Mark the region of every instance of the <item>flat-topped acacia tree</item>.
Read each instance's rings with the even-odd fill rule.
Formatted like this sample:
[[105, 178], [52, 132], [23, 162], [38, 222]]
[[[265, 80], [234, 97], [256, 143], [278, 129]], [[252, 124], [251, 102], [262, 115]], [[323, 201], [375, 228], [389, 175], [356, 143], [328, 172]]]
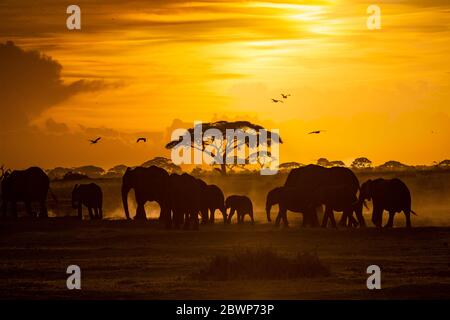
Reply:
[[[276, 132], [270, 131], [259, 125], [246, 121], [218, 121], [209, 123], [200, 123], [191, 128], [187, 129], [177, 138], [173, 140], [166, 145], [167, 150], [182, 147], [188, 147], [199, 150], [218, 161], [212, 165], [219, 165], [217, 169], [223, 175], [227, 175], [227, 159], [241, 159], [245, 165], [248, 161], [248, 157], [234, 157], [235, 151], [245, 147], [248, 151], [257, 148], [261, 145], [265, 145], [269, 149], [273, 143], [283, 143], [281, 138]], [[238, 139], [237, 134], [229, 135], [232, 131], [243, 133], [245, 139]], [[208, 134], [214, 131], [216, 134], [212, 135]]]

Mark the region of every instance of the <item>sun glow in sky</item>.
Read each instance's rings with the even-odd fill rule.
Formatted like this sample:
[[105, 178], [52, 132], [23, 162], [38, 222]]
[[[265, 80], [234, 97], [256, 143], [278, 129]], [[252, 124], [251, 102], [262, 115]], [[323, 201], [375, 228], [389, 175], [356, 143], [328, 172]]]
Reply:
[[[57, 0], [30, 1], [5, 0], [0, 3], [0, 43], [12, 40], [20, 48], [41, 51], [62, 64], [62, 78], [66, 84], [80, 80], [101, 82], [100, 88], [72, 95], [36, 112], [27, 113], [28, 124], [3, 124], [0, 130], [0, 147], [7, 151], [0, 160], [12, 167], [36, 164], [43, 166], [97, 164], [106, 167], [121, 163], [136, 165], [157, 155], [170, 155], [164, 148], [172, 129], [181, 125], [191, 126], [195, 120], [209, 121], [223, 119], [250, 120], [271, 129], [278, 128], [285, 142], [280, 149], [281, 162], [294, 161], [309, 163], [320, 157], [348, 162], [357, 156], [365, 156], [378, 164], [390, 160], [398, 160], [410, 164], [429, 164], [449, 157], [450, 137], [450, 4], [447, 0], [375, 1], [350, 0], [256, 1], [207, 1], [187, 2], [179, 0], [153, 1], [77, 1], [82, 13], [82, 31], [68, 31], [65, 26], [66, 6]], [[382, 30], [367, 30], [367, 6], [373, 3], [380, 5], [382, 17]], [[104, 135], [104, 142], [93, 148], [86, 143], [86, 137]], [[146, 134], [150, 139], [148, 145], [135, 145], [135, 133]], [[282, 91], [293, 95], [283, 104], [273, 104], [270, 98], [279, 98]], [[327, 130], [321, 135], [306, 135], [310, 130]]]

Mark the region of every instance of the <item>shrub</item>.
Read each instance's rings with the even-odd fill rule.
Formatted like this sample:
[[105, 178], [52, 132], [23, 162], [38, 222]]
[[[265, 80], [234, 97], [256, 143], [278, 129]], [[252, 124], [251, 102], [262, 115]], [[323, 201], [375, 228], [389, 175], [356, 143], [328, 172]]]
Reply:
[[318, 277], [330, 275], [330, 270], [320, 260], [317, 253], [307, 252], [298, 253], [295, 257], [288, 257], [282, 256], [271, 249], [265, 248], [260, 249], [250, 249], [240, 250], [228, 255], [217, 255], [208, 261], [207, 265], [193, 276], [200, 280], [219, 280], [224, 281], [238, 279], [288, 279], [310, 277]]

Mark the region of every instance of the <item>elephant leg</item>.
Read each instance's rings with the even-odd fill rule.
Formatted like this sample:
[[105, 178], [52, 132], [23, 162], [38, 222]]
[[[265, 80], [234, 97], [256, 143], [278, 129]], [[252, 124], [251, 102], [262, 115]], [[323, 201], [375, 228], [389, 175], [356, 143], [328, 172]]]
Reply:
[[209, 222], [213, 224], [215, 223], [215, 214], [216, 208], [211, 208], [210, 211], [210, 217]]
[[389, 218], [387, 224], [383, 227], [388, 228], [392, 228], [393, 226], [393, 222], [395, 214], [395, 212], [390, 211], [389, 214]]
[[372, 215], [372, 220], [373, 224], [378, 228], [381, 228], [382, 223], [382, 219], [383, 209], [379, 209], [378, 207], [374, 207]]
[[[160, 213], [159, 222], [164, 224], [164, 226], [166, 229], [170, 229], [172, 225], [172, 211], [169, 207], [164, 204], [160, 204]], [[174, 221], [178, 218], [175, 212], [173, 214], [173, 219]], [[146, 221], [145, 209], [144, 212], [145, 219]]]
[[196, 212], [192, 213], [191, 214], [191, 218], [192, 230], [198, 230], [199, 228], [199, 224], [198, 213]]
[[277, 227], [279, 227], [280, 222], [281, 218], [281, 216], [279, 213], [276, 218], [274, 226], [275, 225]]
[[326, 228], [328, 224], [328, 219], [330, 220], [332, 227], [336, 228], [336, 222], [334, 217], [334, 213], [332, 209], [328, 206], [326, 206], [326, 207], [322, 223], [321, 227], [324, 228]]
[[183, 225], [184, 225], [185, 221], [185, 217], [183, 212], [178, 212], [177, 214], [177, 218], [180, 225], [180, 226]]
[[328, 210], [328, 217], [329, 217], [331, 222], [331, 226], [336, 229], [337, 227], [336, 223], [336, 219], [334, 219], [334, 213], [333, 208], [328, 209], [329, 208], [326, 209], [325, 210], [329, 209]]
[[360, 227], [362, 228], [366, 227], [365, 219], [364, 218], [362, 214], [362, 212], [360, 212], [356, 211], [356, 215], [357, 219], [358, 222]]
[[289, 223], [287, 217], [287, 210], [283, 210], [285, 211], [282, 214], [283, 226], [284, 228], [288, 228], [289, 227]]
[[228, 217], [228, 221], [227, 219], [228, 224], [230, 224], [233, 216], [235, 212], [235, 208], [232, 207], [230, 210], [230, 213]]
[[329, 210], [328, 206], [327, 206], [323, 216], [322, 224], [321, 226], [322, 228], [326, 228], [328, 223], [329, 215]]
[[201, 211], [201, 224], [207, 224], [209, 219], [208, 216], [208, 208], [203, 208]]
[[283, 218], [284, 221], [284, 217], [286, 213], [285, 214], [285, 209], [280, 207], [279, 210], [279, 212], [276, 218], [275, 222], [275, 226], [278, 227], [282, 218]]
[[333, 210], [331, 210], [330, 215], [330, 219], [332, 227], [336, 229], [337, 227], [336, 221], [335, 219]]
[[175, 230], [176, 229], [180, 229], [180, 227], [183, 222], [181, 222], [180, 215], [178, 213], [174, 213], [173, 216], [173, 221]]
[[175, 229], [179, 229], [180, 227], [180, 218], [178, 212], [174, 210], [172, 210], [172, 219], [173, 225]]
[[338, 225], [340, 226], [338, 227], [346, 227], [348, 226], [348, 222], [349, 220], [345, 213], [343, 213], [340, 220], [339, 221]]
[[223, 208], [218, 209], [221, 211], [223, 218], [224, 224], [226, 224], [227, 220], [227, 214], [225, 209]]
[[88, 207], [88, 210], [89, 216], [91, 220], [95, 219], [95, 216], [93, 214], [93, 209], [92, 207]]
[[249, 214], [251, 219], [251, 223], [253, 226], [254, 222], [254, 219], [253, 212], [252, 212]]
[[311, 227], [318, 227], [319, 225], [319, 223], [317, 213], [315, 209], [311, 209], [310, 215], [311, 219]]
[[176, 217], [177, 220], [179, 225], [184, 227], [184, 225], [186, 221], [185, 222], [185, 217], [183, 212], [177, 212]]
[[[346, 227], [353, 227], [355, 224], [356, 226], [356, 221], [353, 216], [353, 210], [351, 209], [347, 209], [343, 211], [343, 212], [341, 220], [344, 220], [343, 226]], [[342, 225], [340, 224], [339, 224], [340, 226]]]
[[243, 222], [243, 216], [242, 211], [241, 213], [238, 209], [237, 212], [237, 216], [238, 222], [237, 220], [238, 224], [244, 223]]
[[358, 221], [353, 217], [353, 213], [354, 212], [350, 211], [348, 217], [349, 223], [349, 227], [356, 227], [354, 228], [358, 227]]
[[303, 211], [303, 216], [302, 227], [307, 227], [310, 223], [310, 219], [309, 214], [306, 210], [304, 213]]
[[101, 206], [99, 207], [98, 208], [98, 213], [99, 219], [103, 219], [103, 211]]
[[48, 218], [48, 210], [46, 204], [46, 200], [42, 200], [40, 203], [40, 208], [39, 217], [42, 218]]
[[[146, 220], [145, 203], [144, 201], [139, 201], [137, 205], [136, 214], [134, 218], [136, 220]], [[163, 214], [160, 214], [161, 218], [163, 219], [165, 218]]]
[[366, 224], [363, 215], [363, 203], [361, 202], [356, 205], [354, 209], [355, 213], [356, 216], [360, 227], [366, 227]]
[[376, 215], [375, 207], [372, 211], [372, 222], [375, 226], [376, 227], [378, 228], [379, 226], [378, 227], [378, 222], [375, 215]]
[[348, 211], [347, 213], [344, 209], [344, 211], [339, 222], [339, 226], [342, 227], [347, 227], [350, 219], [348, 218], [350, 218], [348, 214]]
[[82, 206], [83, 205], [79, 204], [77, 209], [78, 213], [78, 217], [81, 221], [82, 219]]
[[188, 230], [190, 226], [190, 217], [189, 213], [185, 213], [183, 214], [184, 218], [184, 223], [183, 228], [184, 230]]
[[282, 217], [281, 213], [278, 213], [277, 217], [276, 217], [274, 225], [276, 226], [274, 227], [278, 227], [280, 223], [280, 221]]
[[410, 210], [406, 210], [408, 211], [404, 211], [406, 220], [406, 228], [411, 228], [411, 221], [410, 216], [411, 218], [411, 214]]
[[173, 213], [173, 219], [174, 228], [176, 229], [180, 229], [183, 224], [184, 226], [184, 217], [183, 213], [178, 210], [174, 210]]
[[35, 215], [32, 210], [32, 207], [31, 202], [27, 201], [25, 204], [25, 208], [28, 215], [32, 217], [35, 217]]

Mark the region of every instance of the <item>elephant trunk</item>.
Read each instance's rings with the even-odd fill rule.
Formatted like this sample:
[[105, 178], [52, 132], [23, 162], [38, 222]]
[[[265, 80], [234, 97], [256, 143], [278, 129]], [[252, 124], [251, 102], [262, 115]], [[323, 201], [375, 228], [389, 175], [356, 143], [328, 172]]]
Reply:
[[122, 200], [125, 213], [127, 219], [130, 219], [128, 205], [128, 195], [129, 191], [131, 188], [130, 186], [123, 184], [122, 187], [122, 191], [121, 189], [122, 195]]
[[266, 205], [266, 209], [267, 221], [270, 222], [271, 222], [271, 209], [272, 205], [268, 203]]

